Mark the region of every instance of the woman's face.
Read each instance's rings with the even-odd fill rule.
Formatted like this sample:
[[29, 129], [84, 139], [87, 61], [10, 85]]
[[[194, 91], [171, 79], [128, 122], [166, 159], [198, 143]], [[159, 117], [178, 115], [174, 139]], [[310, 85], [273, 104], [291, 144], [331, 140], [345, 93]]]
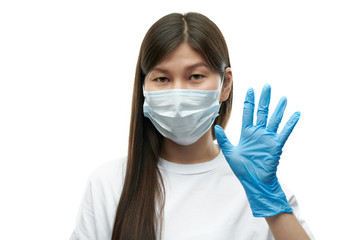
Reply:
[[195, 51], [186, 43], [182, 43], [172, 52], [168, 55], [147, 74], [145, 78], [144, 85], [145, 91], [156, 91], [172, 89], [183, 89], [206, 90], [216, 90], [220, 87], [221, 79], [220, 75], [216, 72], [214, 72], [201, 55]]

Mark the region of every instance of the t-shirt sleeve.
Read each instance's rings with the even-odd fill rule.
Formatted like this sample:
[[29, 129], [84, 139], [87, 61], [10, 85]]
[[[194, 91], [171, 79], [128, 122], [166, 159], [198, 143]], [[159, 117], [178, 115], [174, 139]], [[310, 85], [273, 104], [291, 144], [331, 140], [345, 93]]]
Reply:
[[70, 240], [96, 240], [96, 231], [94, 214], [93, 195], [93, 191], [92, 186], [91, 179], [90, 177], [87, 183], [86, 189], [81, 202], [76, 221], [75, 227], [72, 234], [70, 238]]
[[281, 182], [281, 186], [285, 194], [290, 205], [293, 209], [293, 212], [294, 214], [297, 218], [304, 229], [307, 233], [309, 235], [310, 239], [314, 240], [315, 238], [312, 233], [308, 225], [304, 219], [302, 218], [298, 202], [294, 194], [282, 183]]
[[111, 238], [113, 223], [118, 203], [122, 189], [124, 174], [125, 174], [126, 158], [125, 158], [108, 161], [94, 170], [91, 174], [87, 182], [84, 194], [79, 208], [74, 230], [69, 240], [98, 240], [109, 239]]

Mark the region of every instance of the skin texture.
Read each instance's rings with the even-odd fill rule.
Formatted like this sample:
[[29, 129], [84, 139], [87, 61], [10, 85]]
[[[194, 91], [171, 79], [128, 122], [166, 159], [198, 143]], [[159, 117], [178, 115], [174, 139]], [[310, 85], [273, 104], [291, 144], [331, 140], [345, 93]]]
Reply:
[[279, 214], [274, 216], [268, 217], [265, 218], [276, 240], [306, 240], [310, 239], [309, 237], [302, 227], [298, 220], [293, 213], [281, 213]]

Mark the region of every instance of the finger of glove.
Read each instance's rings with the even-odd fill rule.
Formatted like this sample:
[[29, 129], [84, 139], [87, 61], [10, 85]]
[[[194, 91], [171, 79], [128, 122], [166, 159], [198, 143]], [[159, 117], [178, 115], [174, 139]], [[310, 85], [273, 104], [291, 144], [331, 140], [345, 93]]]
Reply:
[[282, 145], [283, 146], [287, 140], [297, 123], [300, 118], [300, 112], [295, 112], [290, 118], [279, 135], [279, 141]]
[[266, 126], [268, 115], [270, 100], [271, 92], [271, 88], [269, 84], [266, 84], [263, 88], [260, 98], [257, 113], [257, 121], [256, 125], [264, 127]]
[[286, 97], [282, 97], [279, 101], [279, 102], [274, 112], [270, 118], [269, 122], [267, 127], [269, 131], [277, 132], [278, 128], [283, 116], [287, 103], [287, 99]]
[[246, 94], [243, 110], [242, 126], [243, 128], [245, 127], [252, 126], [253, 124], [254, 106], [255, 106], [254, 101], [254, 90], [251, 88], [249, 88]]
[[222, 149], [224, 153], [233, 148], [233, 146], [230, 142], [225, 134], [224, 130], [218, 125], [217, 124], [214, 128], [215, 134], [219, 147]]

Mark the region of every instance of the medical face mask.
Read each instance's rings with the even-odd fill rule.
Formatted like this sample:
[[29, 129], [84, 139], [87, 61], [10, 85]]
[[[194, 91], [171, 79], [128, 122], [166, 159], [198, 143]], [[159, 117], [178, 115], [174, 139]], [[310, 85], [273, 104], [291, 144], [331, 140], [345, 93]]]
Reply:
[[145, 98], [143, 108], [144, 116], [150, 119], [155, 128], [165, 137], [170, 139], [180, 145], [189, 145], [197, 141], [212, 125], [220, 110], [219, 97], [221, 91], [221, 87], [217, 90], [202, 90], [176, 89], [156, 91], [143, 91]]

